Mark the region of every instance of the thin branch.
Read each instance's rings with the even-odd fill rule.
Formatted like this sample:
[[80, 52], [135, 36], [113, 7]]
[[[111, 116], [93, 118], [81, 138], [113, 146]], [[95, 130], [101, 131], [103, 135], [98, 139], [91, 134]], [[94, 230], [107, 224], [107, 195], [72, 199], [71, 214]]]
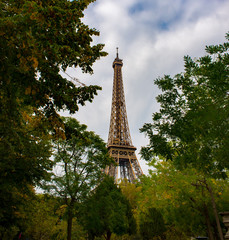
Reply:
[[71, 76], [67, 73], [61, 69], [60, 69], [63, 73], [67, 75], [73, 82], [73, 83], [77, 82], [78, 84], [82, 86], [86, 86], [86, 84], [85, 84], [80, 81], [78, 81], [80, 80]]

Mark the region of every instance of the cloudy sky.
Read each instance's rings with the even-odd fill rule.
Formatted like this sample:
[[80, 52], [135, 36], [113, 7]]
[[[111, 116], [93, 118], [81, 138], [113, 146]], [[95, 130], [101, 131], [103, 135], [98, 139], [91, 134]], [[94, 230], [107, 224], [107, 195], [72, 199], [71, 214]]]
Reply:
[[[205, 46], [213, 44], [223, 43], [225, 39], [225, 33], [229, 31], [229, 0], [98, 0], [91, 4], [85, 12], [85, 17], [83, 21], [91, 27], [100, 31], [100, 36], [95, 38], [94, 43], [105, 43], [105, 50], [110, 55], [97, 61], [94, 65], [94, 75], [83, 74], [77, 69], [72, 69], [68, 72], [72, 77], [76, 77], [86, 84], [94, 84], [102, 86], [103, 90], [95, 97], [94, 101], [81, 108], [78, 113], [72, 116], [76, 118], [81, 122], [88, 125], [88, 129], [94, 131], [98, 134], [107, 142], [111, 110], [113, 75], [112, 63], [116, 55], [116, 47], [119, 47], [119, 56], [123, 61], [123, 66], [122, 70], [128, 119], [132, 141], [137, 150], [137, 155], [142, 145], [143, 146], [147, 144], [147, 140], [144, 135], [138, 131], [146, 122], [151, 122], [152, 113], [160, 109], [155, 99], [160, 92], [154, 84], [154, 79], [165, 74], [174, 75], [183, 71], [183, 56], [189, 55], [193, 58], [201, 56], [205, 54]], [[147, 167], [145, 162], [138, 155], [143, 171], [147, 174]]]

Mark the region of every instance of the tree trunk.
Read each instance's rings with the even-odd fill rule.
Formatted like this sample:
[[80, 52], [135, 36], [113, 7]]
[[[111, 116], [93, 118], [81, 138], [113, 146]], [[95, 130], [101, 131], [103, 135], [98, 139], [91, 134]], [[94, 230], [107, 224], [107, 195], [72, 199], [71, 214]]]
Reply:
[[107, 235], [106, 240], [110, 240], [111, 238], [111, 234], [113, 234], [109, 231], [107, 231]]
[[72, 211], [72, 207], [69, 207], [68, 210], [68, 214], [67, 229], [67, 240], [71, 240], [72, 226], [72, 222], [73, 216]]
[[214, 240], [213, 232], [212, 231], [210, 219], [207, 206], [206, 205], [205, 203], [204, 205], [203, 212], [204, 214], [207, 227], [207, 229], [209, 240]]
[[206, 183], [206, 186], [210, 194], [213, 208], [214, 213], [216, 222], [219, 235], [220, 239], [220, 240], [224, 240], [222, 229], [220, 225], [219, 217], [218, 214], [216, 205], [214, 196], [211, 186]]

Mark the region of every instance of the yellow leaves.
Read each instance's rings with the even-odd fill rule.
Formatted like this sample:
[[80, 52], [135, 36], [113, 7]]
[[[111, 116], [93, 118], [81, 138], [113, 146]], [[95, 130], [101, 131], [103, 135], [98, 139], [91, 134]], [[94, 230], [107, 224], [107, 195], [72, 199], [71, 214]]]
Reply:
[[20, 59], [20, 64], [22, 68], [26, 71], [30, 71], [29, 70], [32, 66], [35, 70], [38, 66], [38, 62], [37, 58], [29, 56], [29, 57], [26, 58], [22, 57]]
[[20, 68], [25, 71], [29, 71], [32, 67], [35, 70], [38, 66], [39, 62], [36, 56], [34, 55], [38, 55], [38, 49], [33, 49], [33, 52], [32, 52], [28, 54], [30, 56], [26, 56], [26, 54], [24, 53], [28, 52], [28, 46], [27, 45], [23, 40], [22, 45], [23, 53], [22, 51], [17, 54], [17, 58], [19, 59], [20, 63]]
[[36, 91], [34, 90], [32, 90], [32, 95], [35, 95], [36, 93]]
[[21, 70], [28, 71], [29, 71], [29, 66], [27, 65], [27, 61], [25, 57], [24, 59], [24, 57], [19, 55], [20, 61], [20, 66]]
[[67, 208], [67, 205], [62, 205], [56, 210], [56, 214], [59, 216], [63, 216]]
[[165, 193], [164, 191], [163, 198], [167, 199], [171, 199], [172, 197], [170, 193], [169, 195], [166, 191]]
[[23, 118], [25, 121], [26, 122], [31, 122], [32, 120], [31, 116], [27, 111], [23, 111], [22, 114]]
[[59, 116], [50, 116], [48, 120], [49, 120], [49, 122], [54, 130], [55, 134], [53, 137], [56, 139], [64, 139], [62, 140], [66, 139], [64, 128], [64, 123], [60, 121], [60, 120]]
[[194, 193], [194, 189], [193, 188], [188, 191], [190, 194]]
[[34, 63], [32, 65], [35, 70], [38, 66], [38, 62], [37, 58], [33, 57], [30, 58], [30, 60]]
[[38, 12], [34, 12], [30, 15], [30, 19], [33, 20], [38, 20], [39, 18]]
[[29, 94], [35, 95], [38, 90], [32, 89], [31, 85], [30, 87], [29, 85], [25, 90], [25, 95], [31, 95]]
[[[42, 140], [47, 141], [51, 139], [52, 137], [52, 135], [51, 134], [46, 132], [45, 129], [47, 127], [43, 121], [43, 117], [42, 113], [38, 112], [34, 107], [34, 109], [30, 108], [27, 108], [20, 112], [23, 118], [23, 122], [25, 123], [25, 128], [26, 130], [29, 134], [29, 136], [28, 136], [31, 140], [39, 142]], [[32, 113], [35, 112], [36, 112], [36, 114]]]
[[25, 91], [25, 95], [27, 95], [31, 94], [31, 86], [30, 86], [26, 88]]
[[59, 138], [65, 140], [66, 138], [65, 133], [62, 128], [58, 127], [54, 127], [55, 133], [56, 138], [59, 139]]
[[216, 179], [211, 179], [212, 183], [215, 185], [217, 185], [216, 181], [214, 180]]
[[129, 201], [132, 207], [135, 208], [136, 208], [137, 204], [137, 199], [140, 193], [141, 193], [142, 187], [140, 186], [136, 186], [136, 184], [133, 184], [128, 182], [124, 180], [125, 181], [122, 181], [119, 185], [123, 194], [124, 194]]

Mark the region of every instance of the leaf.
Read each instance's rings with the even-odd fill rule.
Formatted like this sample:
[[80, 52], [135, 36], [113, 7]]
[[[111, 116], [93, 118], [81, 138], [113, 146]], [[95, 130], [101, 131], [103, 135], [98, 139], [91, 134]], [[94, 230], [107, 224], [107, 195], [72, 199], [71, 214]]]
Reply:
[[25, 95], [27, 95], [31, 94], [31, 86], [30, 86], [26, 88], [25, 91]]

